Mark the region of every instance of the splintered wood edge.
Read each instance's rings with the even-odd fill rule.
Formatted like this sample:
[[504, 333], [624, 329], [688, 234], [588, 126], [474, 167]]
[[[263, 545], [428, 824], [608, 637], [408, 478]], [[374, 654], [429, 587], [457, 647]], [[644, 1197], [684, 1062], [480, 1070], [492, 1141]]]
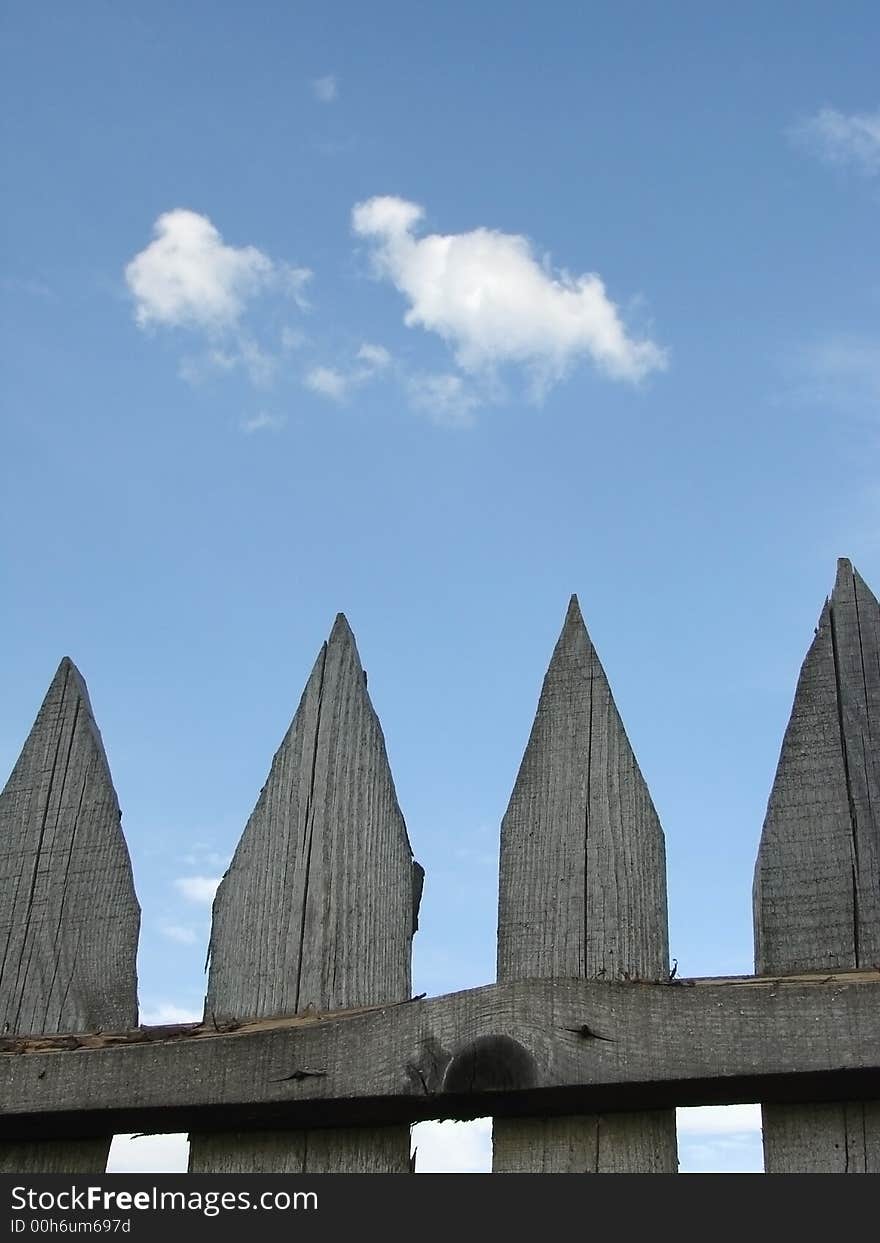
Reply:
[[[504, 987], [553, 984], [549, 980], [535, 978], [511, 983], [505, 986], [490, 985], [429, 998], [423, 995], [395, 1003], [238, 1022], [215, 1023], [209, 1022], [147, 1026], [116, 1032], [58, 1033], [0, 1037], [0, 1057], [117, 1048], [121, 1046], [200, 1040], [215, 1040], [219, 1037], [242, 1037], [263, 1032], [308, 1030], [323, 1025], [339, 1023], [425, 1002], [440, 1005], [448, 1001], [474, 997]], [[787, 975], [677, 978], [665, 983], [639, 980], [603, 982], [557, 977], [559, 986], [586, 985], [610, 990], [608, 996], [613, 996], [613, 990], [649, 989], [656, 990], [699, 988], [742, 989], [751, 992], [798, 986], [828, 990], [851, 985], [880, 985], [880, 968], [824, 973], [802, 973]]]

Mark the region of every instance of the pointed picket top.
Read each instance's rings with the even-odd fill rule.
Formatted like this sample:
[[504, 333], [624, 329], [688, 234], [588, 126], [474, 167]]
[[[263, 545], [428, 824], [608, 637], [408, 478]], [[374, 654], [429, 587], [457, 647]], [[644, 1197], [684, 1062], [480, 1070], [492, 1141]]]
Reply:
[[576, 593], [572, 593], [569, 602], [563, 627], [562, 636], [568, 632], [575, 634], [584, 633], [589, 641], [589, 637], [586, 630], [586, 627], [580, 607], [578, 597]]
[[880, 608], [875, 597], [847, 558], [838, 561], [835, 586], [822, 611], [816, 632], [801, 670], [764, 823], [755, 874], [754, 903], [757, 970], [764, 973], [807, 970], [831, 970], [869, 966], [880, 960]]
[[131, 866], [120, 823], [120, 812], [103, 745], [83, 678], [67, 656], [59, 666], [19, 758], [0, 797], [0, 1024], [8, 1033], [69, 1032], [133, 1027], [137, 1021], [135, 966], [140, 913], [133, 886]]
[[[765, 818], [755, 870], [754, 909], [756, 971], [766, 974], [868, 967], [880, 961], [880, 610], [876, 599], [848, 559], [839, 559], [833, 593], [825, 602], [812, 642], [802, 665]], [[880, 1102], [844, 1101], [810, 1105], [763, 1105], [763, 1130], [766, 1172], [880, 1172]]]
[[584, 623], [577, 596], [573, 595], [544, 682], [534, 723], [502, 828], [498, 971], [499, 981], [534, 975], [664, 979], [668, 976], [665, 851], [662, 829], [615, 704], [608, 681]]
[[[411, 997], [411, 942], [416, 920], [422, 870], [414, 862], [387, 757], [382, 729], [370, 700], [355, 640], [344, 614], [340, 613], [319, 653], [291, 725], [274, 758], [266, 782], [214, 901], [206, 1016], [218, 1020], [256, 1018], [402, 1001]], [[226, 1134], [190, 1136], [190, 1172], [410, 1172], [408, 1125], [321, 1132], [265, 1131], [254, 1137]]]
[[[613, 700], [608, 681], [584, 623], [577, 597], [573, 595], [543, 684], [535, 720], [501, 830], [498, 949], [498, 980], [506, 981], [533, 976], [666, 980], [669, 973], [664, 836], [654, 807]], [[493, 1170], [498, 1173], [676, 1172], [677, 1166], [675, 1115], [672, 1109], [557, 1119], [493, 1120]]]
[[414, 911], [412, 853], [390, 770], [381, 727], [369, 697], [355, 639], [345, 616], [340, 613], [319, 653], [292, 722], [272, 762], [270, 773], [214, 901], [206, 1013], [220, 1020], [271, 1016], [403, 1000], [410, 996], [410, 954]]

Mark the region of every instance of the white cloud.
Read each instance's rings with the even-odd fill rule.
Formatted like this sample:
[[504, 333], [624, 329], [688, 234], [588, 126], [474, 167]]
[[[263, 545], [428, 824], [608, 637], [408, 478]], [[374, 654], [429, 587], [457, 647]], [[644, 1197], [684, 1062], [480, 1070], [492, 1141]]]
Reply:
[[391, 361], [391, 356], [388, 350], [381, 346], [367, 343], [362, 343], [356, 355], [356, 359], [362, 362], [371, 372], [387, 368]]
[[106, 1169], [108, 1173], [118, 1174], [133, 1173], [186, 1173], [188, 1166], [189, 1143], [187, 1134], [168, 1134], [164, 1135], [116, 1135], [112, 1141]]
[[319, 366], [310, 370], [305, 377], [305, 385], [312, 391], [331, 400], [340, 401], [344, 399], [348, 390], [350, 381], [346, 375], [332, 368]]
[[239, 334], [235, 340], [228, 341], [223, 348], [215, 346], [198, 355], [189, 355], [182, 358], [178, 366], [178, 375], [193, 387], [198, 387], [219, 374], [229, 374], [238, 369], [244, 370], [254, 388], [265, 389], [271, 387], [278, 369], [279, 358], [265, 349], [253, 338]]
[[[256, 312], [255, 300], [270, 293], [292, 300], [303, 312], [309, 306], [304, 292], [312, 276], [310, 269], [274, 261], [252, 245], [238, 248], [226, 244], [208, 217], [180, 208], [161, 215], [154, 226], [155, 239], [126, 266], [125, 279], [134, 298], [136, 322], [145, 329], [156, 325], [191, 329], [208, 335], [204, 353], [181, 358], [178, 369], [181, 378], [196, 387], [216, 375], [242, 371], [256, 388], [268, 388], [275, 379], [281, 356], [264, 347], [265, 331]], [[282, 331], [282, 349], [290, 348], [292, 329]]]
[[418, 205], [395, 196], [377, 196], [355, 205], [352, 214], [352, 225], [355, 232], [361, 236], [395, 237], [410, 233], [424, 216], [424, 209]]
[[460, 234], [416, 237], [414, 231], [425, 213], [419, 205], [388, 195], [356, 204], [352, 214], [353, 232], [371, 242], [376, 273], [389, 280], [409, 302], [404, 323], [436, 332], [453, 347], [457, 363], [468, 372], [492, 371], [500, 363], [527, 365], [537, 387], [560, 378], [574, 361], [585, 356], [612, 378], [636, 381], [667, 364], [665, 352], [652, 341], [629, 336], [616, 307], [606, 295], [604, 284], [594, 272], [574, 277], [537, 260], [526, 237], [483, 228]]
[[413, 1147], [416, 1151], [416, 1173], [477, 1173], [490, 1172], [492, 1159], [491, 1128], [491, 1119], [485, 1118], [466, 1123], [451, 1121], [432, 1121], [420, 1123], [413, 1127], [412, 1139]]
[[211, 844], [197, 841], [193, 843], [191, 851], [180, 858], [180, 862], [192, 866], [206, 867], [204, 866], [219, 867], [225, 869], [228, 865], [231, 855], [222, 853], [213, 848]]
[[162, 935], [172, 940], [182, 944], [195, 944], [198, 939], [197, 933], [192, 929], [183, 925], [169, 924], [165, 924], [160, 927]]
[[410, 402], [415, 409], [427, 414], [434, 421], [442, 425], [464, 427], [472, 425], [472, 412], [479, 403], [477, 396], [467, 387], [460, 376], [450, 373], [418, 373], [407, 377], [406, 387]]
[[144, 1008], [140, 1015], [140, 1024], [144, 1026], [155, 1026], [201, 1022], [203, 1015], [202, 1010], [171, 1003], [163, 1002]]
[[223, 371], [229, 371], [235, 368], [240, 361], [237, 355], [226, 350], [215, 348], [207, 352], [205, 360], [210, 367]]
[[252, 416], [243, 418], [239, 424], [240, 430], [247, 434], [252, 434], [262, 431], [278, 431], [286, 425], [286, 415], [272, 414], [264, 411]]
[[255, 387], [264, 388], [271, 384], [275, 374], [277, 363], [275, 358], [255, 341], [249, 338], [239, 339], [237, 356], [233, 356], [234, 363], [239, 362], [244, 368]]
[[679, 1134], [720, 1136], [733, 1134], [756, 1133], [760, 1135], [762, 1122], [760, 1104], [740, 1104], [727, 1106], [710, 1106], [678, 1108], [677, 1113], [677, 1129]]
[[338, 89], [336, 77], [332, 74], [312, 80], [312, 87], [313, 93], [316, 99], [323, 103], [329, 103], [335, 101], [338, 96]]
[[303, 292], [312, 279], [313, 273], [310, 269], [303, 267], [293, 267], [289, 265], [282, 265], [279, 269], [285, 285], [287, 293], [292, 297], [299, 309], [305, 311], [310, 309], [310, 303]]
[[824, 108], [791, 131], [791, 136], [819, 157], [831, 163], [853, 165], [866, 175], [880, 174], [880, 112], [847, 115], [831, 108]]
[[125, 270], [126, 282], [135, 299], [135, 318], [142, 328], [153, 324], [196, 327], [214, 331], [236, 325], [248, 299], [272, 278], [275, 267], [269, 258], [253, 246], [238, 248], [226, 245], [217, 229], [207, 217], [186, 209], [176, 209], [160, 215], [154, 226], [155, 239], [129, 263]]
[[222, 878], [216, 877], [196, 876], [182, 877], [174, 880], [174, 887], [189, 901], [201, 904], [211, 904], [218, 886]]
[[314, 392], [333, 401], [343, 401], [352, 390], [372, 380], [381, 372], [387, 370], [393, 360], [390, 352], [382, 346], [364, 342], [359, 348], [355, 356], [355, 365], [344, 370], [322, 366], [313, 367], [304, 378], [305, 385]]

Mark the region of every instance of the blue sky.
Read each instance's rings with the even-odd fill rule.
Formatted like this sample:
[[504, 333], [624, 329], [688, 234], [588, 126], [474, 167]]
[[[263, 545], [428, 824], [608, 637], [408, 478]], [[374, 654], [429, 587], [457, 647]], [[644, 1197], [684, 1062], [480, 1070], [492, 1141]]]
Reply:
[[[61, 655], [70, 654], [87, 679], [115, 778], [144, 914], [139, 972], [145, 1018], [200, 1010], [212, 880], [223, 872], [336, 611], [345, 610], [357, 638], [416, 854], [429, 873], [414, 962], [416, 991], [444, 992], [493, 979], [498, 832], [569, 595], [575, 590], [666, 830], [672, 951], [684, 976], [751, 971], [750, 876], [796, 675], [841, 554], [880, 586], [877, 399], [880, 394], [880, 287], [874, 255], [880, 171], [876, 4], [529, 4], [204, 4], [8, 4], [3, 34], [3, 545], [5, 621], [0, 761], [10, 769]], [[755, 1168], [754, 1117], [745, 1115], [681, 1137], [684, 1168]], [[449, 1141], [463, 1164], [486, 1159], [479, 1133]]]

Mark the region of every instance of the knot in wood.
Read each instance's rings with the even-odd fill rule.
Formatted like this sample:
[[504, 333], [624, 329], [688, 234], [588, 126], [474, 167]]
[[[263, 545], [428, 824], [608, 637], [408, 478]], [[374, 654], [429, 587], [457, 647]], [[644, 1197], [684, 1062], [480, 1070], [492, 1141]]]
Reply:
[[536, 1084], [536, 1072], [533, 1057], [519, 1042], [505, 1035], [480, 1036], [468, 1044], [455, 1055], [447, 1068], [443, 1082], [443, 1092], [449, 1094], [464, 1094], [477, 1091], [498, 1091], [530, 1088]]

